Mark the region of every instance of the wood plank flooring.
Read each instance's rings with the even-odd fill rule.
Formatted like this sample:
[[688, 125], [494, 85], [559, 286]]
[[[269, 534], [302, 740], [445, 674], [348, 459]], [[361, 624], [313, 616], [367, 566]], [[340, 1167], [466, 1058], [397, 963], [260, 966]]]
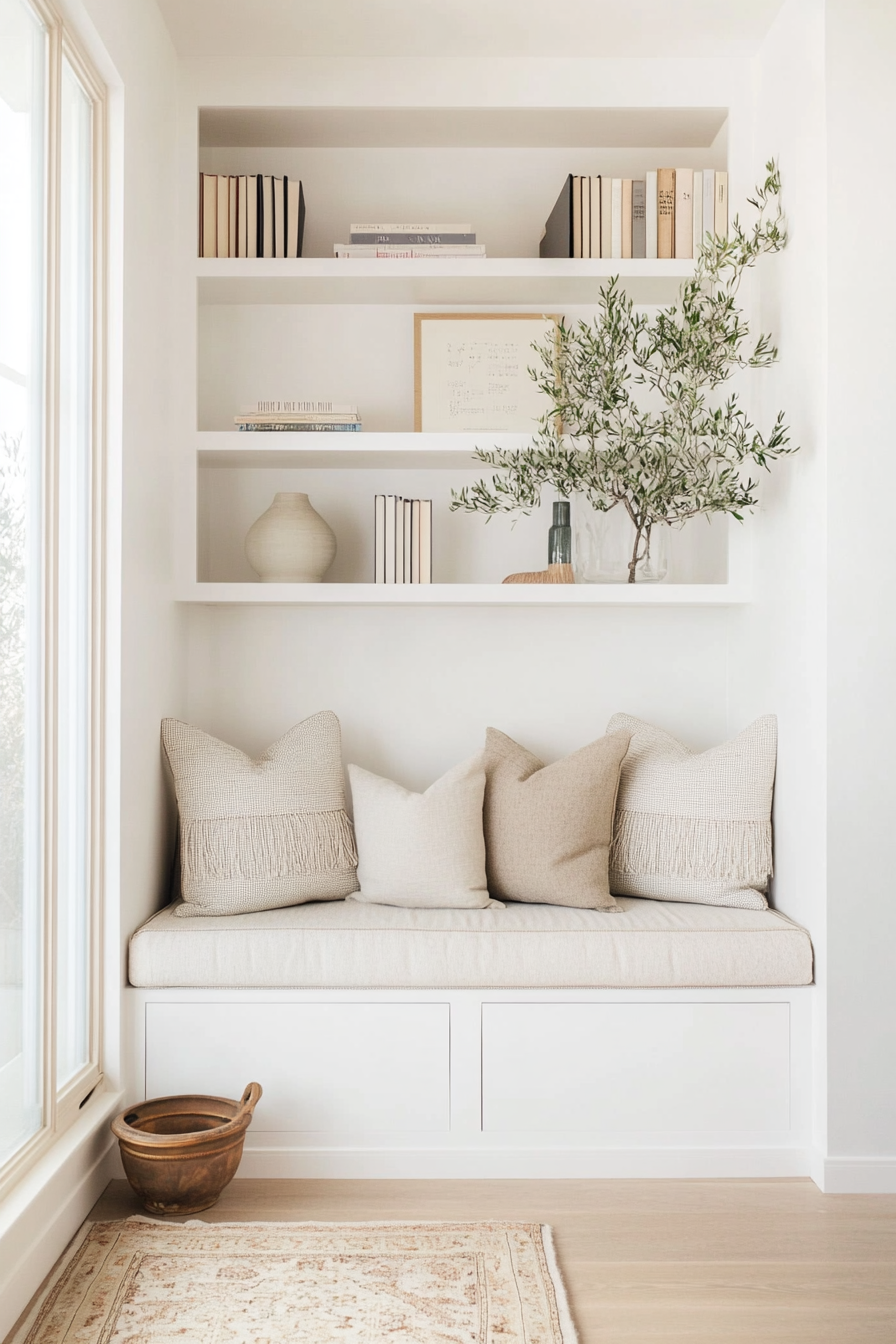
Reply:
[[[896, 1344], [896, 1196], [825, 1196], [808, 1180], [726, 1181], [350, 1181], [236, 1180], [203, 1219], [227, 1221], [259, 1220], [512, 1219], [551, 1223], [582, 1344]], [[140, 1209], [125, 1181], [113, 1182], [92, 1210], [91, 1219], [123, 1218]]]

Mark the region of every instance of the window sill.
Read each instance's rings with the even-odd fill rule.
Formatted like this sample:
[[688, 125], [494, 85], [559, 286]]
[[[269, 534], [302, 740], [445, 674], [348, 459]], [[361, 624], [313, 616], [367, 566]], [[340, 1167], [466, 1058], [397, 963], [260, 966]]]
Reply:
[[100, 1091], [91, 1096], [78, 1118], [43, 1151], [0, 1201], [0, 1263], [4, 1268], [0, 1281], [0, 1340], [5, 1336], [84, 1219], [110, 1177], [114, 1143], [108, 1121], [123, 1107], [123, 1092]]

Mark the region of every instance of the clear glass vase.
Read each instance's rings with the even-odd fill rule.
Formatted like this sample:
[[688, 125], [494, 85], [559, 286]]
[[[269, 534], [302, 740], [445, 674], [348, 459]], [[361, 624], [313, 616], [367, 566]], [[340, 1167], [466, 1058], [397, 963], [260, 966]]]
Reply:
[[[623, 507], [617, 506], [605, 512], [596, 511], [586, 499], [577, 496], [573, 501], [572, 512], [574, 543], [574, 568], [576, 581], [580, 583], [629, 583], [635, 540], [635, 528]], [[654, 525], [647, 540], [642, 534], [634, 577], [634, 582], [655, 583], [665, 580], [668, 570], [668, 527]]]

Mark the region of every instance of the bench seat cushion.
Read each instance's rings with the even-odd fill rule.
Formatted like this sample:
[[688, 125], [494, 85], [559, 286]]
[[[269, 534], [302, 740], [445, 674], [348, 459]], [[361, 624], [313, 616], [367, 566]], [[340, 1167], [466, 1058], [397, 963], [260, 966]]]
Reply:
[[130, 983], [136, 987], [273, 988], [630, 988], [798, 986], [813, 982], [812, 946], [807, 932], [773, 910], [750, 910], [621, 897], [618, 912], [508, 902], [506, 909], [410, 909], [345, 901], [312, 903], [255, 913], [187, 920], [175, 918], [176, 905], [166, 907], [139, 929], [130, 941]]

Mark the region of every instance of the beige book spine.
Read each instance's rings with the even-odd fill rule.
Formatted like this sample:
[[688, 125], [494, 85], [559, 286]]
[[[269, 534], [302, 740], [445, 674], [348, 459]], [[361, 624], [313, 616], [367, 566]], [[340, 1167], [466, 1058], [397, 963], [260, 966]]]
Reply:
[[591, 258], [600, 258], [602, 254], [602, 245], [601, 232], [602, 224], [601, 201], [601, 179], [598, 175], [590, 178], [591, 209]]
[[692, 198], [693, 202], [693, 257], [697, 257], [703, 241], [703, 173], [699, 170], [694, 171]]
[[675, 169], [657, 169], [657, 259], [671, 259], [674, 255], [675, 186]]
[[225, 175], [217, 175], [217, 257], [224, 258], [229, 257], [229, 178]]
[[228, 244], [228, 257], [235, 258], [238, 254], [237, 250], [238, 246], [238, 177], [230, 176], [228, 180], [229, 184], [228, 197], [229, 219]]
[[632, 258], [632, 196], [633, 192], [632, 179], [622, 179], [622, 219], [621, 226], [622, 230], [621, 247], [622, 258]]
[[572, 180], [573, 250], [573, 258], [581, 259], [583, 254], [582, 243], [582, 178], [574, 175]]
[[694, 176], [693, 169], [676, 169], [675, 180], [675, 233], [674, 254], [677, 259], [693, 259], [693, 194]]
[[720, 238], [728, 238], [728, 219], [729, 215], [728, 192], [728, 172], [716, 171], [715, 176], [715, 196], [714, 231]]
[[605, 176], [601, 176], [601, 257], [610, 258], [612, 254], [612, 178]]
[[611, 234], [611, 257], [616, 258], [622, 258], [622, 179], [612, 178], [612, 211]]

